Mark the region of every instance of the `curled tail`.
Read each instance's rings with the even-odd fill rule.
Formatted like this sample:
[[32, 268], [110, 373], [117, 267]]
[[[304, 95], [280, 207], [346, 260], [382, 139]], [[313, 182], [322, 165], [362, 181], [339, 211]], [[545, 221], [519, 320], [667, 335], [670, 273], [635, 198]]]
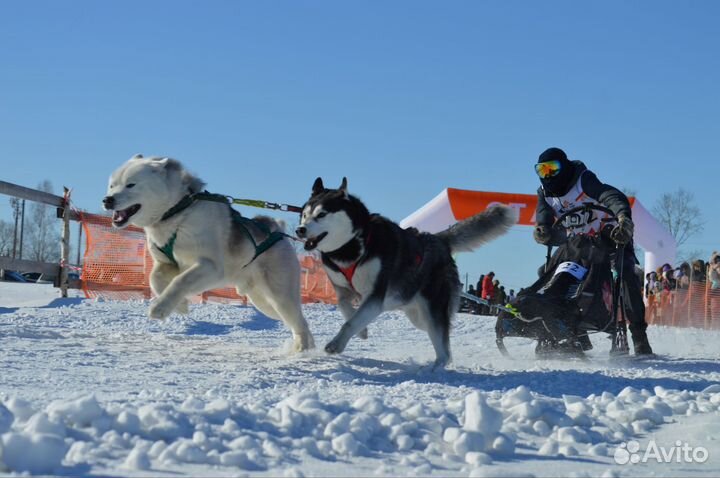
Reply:
[[447, 242], [452, 252], [469, 252], [494, 239], [506, 233], [517, 221], [518, 217], [516, 211], [505, 205], [496, 205], [482, 212], [461, 221], [435, 235]]

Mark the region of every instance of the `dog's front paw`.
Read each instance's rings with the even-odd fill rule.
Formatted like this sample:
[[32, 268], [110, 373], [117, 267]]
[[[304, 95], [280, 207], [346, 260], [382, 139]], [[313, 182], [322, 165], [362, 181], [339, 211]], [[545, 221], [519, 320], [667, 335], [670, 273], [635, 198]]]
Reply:
[[300, 352], [305, 351], [311, 349], [315, 347], [313, 336], [309, 333], [294, 335], [294, 348], [295, 352]]
[[325, 346], [325, 352], [332, 354], [337, 354], [342, 352], [345, 348], [344, 344], [342, 344], [340, 339], [337, 337], [330, 342]]
[[175, 312], [179, 314], [186, 315], [189, 313], [189, 304], [188, 300], [184, 299], [175, 307]]
[[164, 301], [156, 299], [155, 301], [151, 303], [148, 314], [150, 318], [155, 319], [165, 319], [172, 313], [173, 307]]

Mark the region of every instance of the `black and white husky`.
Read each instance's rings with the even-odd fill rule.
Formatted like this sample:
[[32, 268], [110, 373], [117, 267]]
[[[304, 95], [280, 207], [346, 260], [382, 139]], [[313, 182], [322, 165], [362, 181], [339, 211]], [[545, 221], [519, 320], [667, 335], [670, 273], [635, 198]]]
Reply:
[[[507, 206], [497, 206], [464, 220], [437, 234], [423, 233], [413, 228], [403, 229], [397, 224], [379, 214], [370, 214], [365, 205], [356, 197], [348, 193], [345, 177], [339, 189], [325, 189], [321, 178], [317, 178], [312, 188], [311, 197], [304, 206], [300, 224], [296, 231], [298, 237], [305, 239], [305, 250], [319, 250], [326, 271], [335, 288], [339, 308], [346, 321], [337, 335], [324, 347], [327, 353], [341, 353], [352, 336], [359, 334], [366, 338], [366, 328], [382, 311], [402, 309], [416, 328], [427, 331], [436, 353], [435, 367], [442, 367], [450, 361], [449, 334], [451, 318], [458, 308], [461, 285], [452, 253], [472, 250], [506, 232], [517, 220], [515, 212]], [[357, 309], [353, 306], [353, 300], [360, 300]]]

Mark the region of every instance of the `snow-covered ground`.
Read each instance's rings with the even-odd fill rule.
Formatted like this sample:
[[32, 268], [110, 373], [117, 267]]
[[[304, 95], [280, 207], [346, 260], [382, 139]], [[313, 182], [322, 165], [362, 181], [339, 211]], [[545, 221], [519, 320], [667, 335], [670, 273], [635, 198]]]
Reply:
[[[79, 476], [540, 476], [720, 476], [720, 333], [686, 329], [650, 328], [650, 339], [660, 358], [644, 361], [608, 359], [608, 340], [595, 335], [589, 361], [535, 361], [531, 342], [516, 339], [510, 347], [516, 358], [501, 358], [494, 345], [493, 318], [459, 314], [451, 337], [454, 362], [446, 371], [434, 372], [428, 368], [434, 357], [429, 339], [400, 314], [385, 314], [371, 326], [369, 340], [353, 339], [342, 356], [327, 356], [321, 349], [342, 323], [336, 307], [316, 304], [304, 308], [319, 348], [299, 355], [290, 354], [290, 335], [283, 325], [264, 317], [251, 307], [226, 305], [193, 305], [189, 316], [153, 322], [146, 317], [147, 303], [59, 299], [52, 286], [0, 283], [0, 476], [21, 473]], [[663, 458], [654, 451], [674, 453]]]

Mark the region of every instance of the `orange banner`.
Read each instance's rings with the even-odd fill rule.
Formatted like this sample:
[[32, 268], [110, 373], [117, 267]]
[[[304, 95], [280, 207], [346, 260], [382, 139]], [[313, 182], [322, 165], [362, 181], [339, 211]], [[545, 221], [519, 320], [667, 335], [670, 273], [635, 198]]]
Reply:
[[519, 212], [519, 219], [518, 224], [525, 225], [534, 225], [535, 221], [535, 215], [537, 204], [537, 195], [474, 191], [448, 188], [447, 192], [452, 212], [456, 220], [461, 220], [486, 210], [489, 206], [500, 203], [511, 207]]
[[[452, 212], [456, 220], [461, 220], [483, 211], [489, 207], [496, 204], [503, 204], [511, 207], [519, 213], [518, 225], [535, 225], [535, 215], [538, 202], [537, 194], [523, 194], [477, 191], [448, 188], [447, 193]], [[632, 208], [636, 199], [630, 196], [629, 201]]]

